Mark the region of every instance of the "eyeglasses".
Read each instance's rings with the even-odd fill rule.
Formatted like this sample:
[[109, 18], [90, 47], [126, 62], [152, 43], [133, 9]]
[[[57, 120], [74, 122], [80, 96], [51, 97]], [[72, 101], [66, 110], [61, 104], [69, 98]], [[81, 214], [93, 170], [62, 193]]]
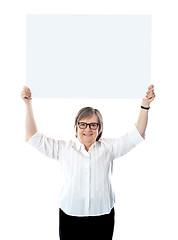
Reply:
[[78, 125], [80, 129], [86, 129], [89, 124], [89, 128], [93, 130], [96, 130], [100, 124], [98, 123], [90, 123], [88, 124], [84, 122], [78, 122]]

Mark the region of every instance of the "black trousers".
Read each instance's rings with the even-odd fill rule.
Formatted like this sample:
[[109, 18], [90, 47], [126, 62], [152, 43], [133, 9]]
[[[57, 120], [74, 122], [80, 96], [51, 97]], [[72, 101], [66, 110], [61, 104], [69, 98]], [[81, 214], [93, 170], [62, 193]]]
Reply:
[[72, 216], [68, 215], [65, 213], [60, 209], [59, 210], [59, 234], [60, 240], [112, 240], [113, 233], [114, 229], [114, 222], [115, 212], [113, 207], [111, 211], [109, 214], [107, 214], [99, 216], [94, 216], [82, 217]]

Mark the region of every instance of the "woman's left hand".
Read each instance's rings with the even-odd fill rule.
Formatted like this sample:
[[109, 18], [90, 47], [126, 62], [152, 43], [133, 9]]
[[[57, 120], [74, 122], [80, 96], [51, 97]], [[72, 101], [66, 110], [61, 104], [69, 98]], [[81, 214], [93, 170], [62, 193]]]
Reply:
[[154, 89], [154, 85], [150, 85], [148, 88], [148, 91], [146, 93], [146, 97], [145, 95], [146, 99], [144, 98], [142, 102], [144, 104], [142, 105], [149, 106], [152, 101], [154, 100], [155, 96]]

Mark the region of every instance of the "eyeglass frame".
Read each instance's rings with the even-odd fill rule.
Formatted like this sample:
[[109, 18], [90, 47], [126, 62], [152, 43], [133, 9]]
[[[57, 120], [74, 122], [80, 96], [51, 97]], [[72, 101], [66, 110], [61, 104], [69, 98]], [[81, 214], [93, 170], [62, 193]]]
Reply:
[[[100, 123], [96, 123], [94, 122], [90, 123], [82, 122], [78, 122], [78, 125], [80, 129], [86, 129], [89, 124], [89, 128], [92, 130], [96, 130], [98, 127], [99, 125], [100, 127]], [[79, 124], [82, 123], [86, 125], [86, 127], [85, 128], [81, 128]], [[91, 124], [97, 124], [97, 127], [93, 129], [91, 128]]]

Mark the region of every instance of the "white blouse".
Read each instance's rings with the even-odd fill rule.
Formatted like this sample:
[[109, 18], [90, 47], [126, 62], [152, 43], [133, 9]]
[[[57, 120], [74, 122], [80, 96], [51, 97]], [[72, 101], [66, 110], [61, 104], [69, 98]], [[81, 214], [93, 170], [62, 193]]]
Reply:
[[88, 153], [85, 149], [84, 146], [77, 138], [68, 142], [61, 140], [55, 140], [45, 136], [41, 132], [37, 132], [26, 142], [37, 148], [42, 153], [51, 158], [59, 160], [61, 167], [61, 172], [62, 182], [59, 197], [59, 206], [66, 214], [76, 216], [93, 216], [107, 214], [114, 207], [115, 198], [111, 182], [111, 178], [113, 167], [113, 160], [122, 156], [132, 149], [138, 144], [144, 140], [139, 133], [135, 126], [131, 131], [117, 139], [112, 139], [104, 138], [97, 141], [90, 147]]

